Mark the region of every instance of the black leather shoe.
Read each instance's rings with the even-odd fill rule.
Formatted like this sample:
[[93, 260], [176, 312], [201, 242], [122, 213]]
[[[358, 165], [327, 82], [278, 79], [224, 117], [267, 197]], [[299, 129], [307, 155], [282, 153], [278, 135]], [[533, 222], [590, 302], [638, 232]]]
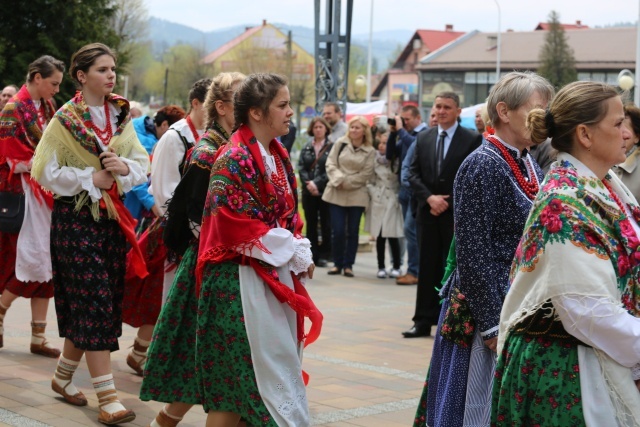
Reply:
[[342, 273], [342, 269], [338, 267], [333, 267], [327, 271], [327, 274], [332, 275], [338, 275]]
[[404, 332], [402, 332], [402, 335], [406, 338], [427, 337], [431, 335], [431, 325], [427, 325], [423, 326], [414, 325], [412, 328]]
[[327, 260], [320, 258], [315, 264], [316, 267], [326, 267], [328, 264]]

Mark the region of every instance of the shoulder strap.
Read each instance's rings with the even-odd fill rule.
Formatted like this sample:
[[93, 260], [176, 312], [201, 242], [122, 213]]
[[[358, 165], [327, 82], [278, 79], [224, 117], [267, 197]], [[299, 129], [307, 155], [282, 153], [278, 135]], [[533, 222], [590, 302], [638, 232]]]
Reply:
[[182, 177], [184, 170], [184, 166], [189, 150], [195, 145], [191, 143], [175, 128], [170, 128], [170, 130], [174, 130], [179, 136], [181, 140], [183, 143], [185, 150], [185, 152], [181, 161], [179, 165], [179, 170]]
[[339, 148], [338, 154], [336, 158], [336, 162], [339, 169], [339, 157], [341, 153], [344, 149], [348, 143], [349, 142], [343, 142], [341, 146]]
[[329, 147], [333, 145], [334, 144], [330, 142], [329, 143], [327, 139], [327, 142], [319, 152], [315, 159], [310, 168], [311, 171], [313, 171], [318, 161], [323, 155], [327, 150]]

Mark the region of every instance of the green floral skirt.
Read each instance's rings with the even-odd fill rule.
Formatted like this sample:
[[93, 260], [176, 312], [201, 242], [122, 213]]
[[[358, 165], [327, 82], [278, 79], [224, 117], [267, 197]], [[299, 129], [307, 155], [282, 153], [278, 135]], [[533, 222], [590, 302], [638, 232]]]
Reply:
[[201, 389], [202, 401], [205, 410], [239, 413], [252, 426], [277, 426], [261, 398], [256, 381], [248, 338], [245, 327], [239, 280], [239, 267], [236, 263], [226, 262], [219, 264], [210, 264], [204, 267], [202, 287], [198, 304], [197, 348], [196, 353], [197, 372]]
[[192, 404], [201, 404], [201, 400], [196, 372], [196, 344], [197, 300], [195, 281], [195, 269], [198, 251], [197, 241], [188, 248], [178, 268], [166, 302], [162, 308], [154, 330], [152, 341], [148, 351], [148, 359], [145, 366], [144, 378], [140, 393], [141, 400], [145, 401], [152, 400], [169, 403], [174, 402], [180, 402]]
[[555, 426], [570, 427], [585, 426], [582, 406], [577, 345], [561, 340], [550, 340], [545, 337], [534, 337], [530, 335], [511, 334], [505, 344], [496, 368], [493, 394], [491, 426]]

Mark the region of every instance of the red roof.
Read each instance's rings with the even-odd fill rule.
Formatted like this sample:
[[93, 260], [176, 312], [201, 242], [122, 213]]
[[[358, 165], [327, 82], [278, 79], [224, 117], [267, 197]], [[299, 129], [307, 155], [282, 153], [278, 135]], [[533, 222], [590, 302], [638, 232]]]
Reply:
[[253, 35], [263, 28], [267, 24], [263, 24], [252, 28], [247, 29], [245, 32], [231, 40], [212, 52], [206, 55], [202, 60], [203, 63], [208, 64], [212, 63], [221, 56]]
[[430, 52], [434, 51], [457, 38], [466, 33], [462, 32], [451, 31], [429, 30], [417, 30], [416, 32], [421, 39], [424, 45], [428, 48]]

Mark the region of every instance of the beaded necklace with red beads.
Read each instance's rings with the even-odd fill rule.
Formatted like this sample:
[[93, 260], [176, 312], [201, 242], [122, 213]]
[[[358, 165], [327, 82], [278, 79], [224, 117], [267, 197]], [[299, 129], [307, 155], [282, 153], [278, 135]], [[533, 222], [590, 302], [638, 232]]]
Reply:
[[539, 190], [539, 186], [535, 172], [527, 160], [525, 163], [531, 179], [527, 181], [515, 160], [511, 155], [508, 150], [502, 143], [492, 136], [485, 139], [495, 146], [501, 153], [503, 157], [511, 169], [520, 187], [529, 199], [534, 200]]
[[112, 126], [111, 122], [110, 109], [106, 100], [105, 100], [104, 104], [105, 118], [106, 124], [104, 129], [101, 129], [95, 124], [92, 118], [89, 122], [89, 125], [103, 145], [108, 146], [113, 136]]
[[276, 166], [276, 172], [272, 173], [270, 178], [273, 184], [278, 187], [284, 191], [288, 191], [288, 183], [286, 175], [282, 161], [274, 148], [270, 146], [270, 152], [274, 159]]
[[622, 213], [626, 215], [627, 211], [624, 206], [625, 206], [619, 198], [618, 196], [607, 181], [606, 180], [602, 180], [603, 185], [607, 188], [609, 192], [611, 197], [620, 209]]

